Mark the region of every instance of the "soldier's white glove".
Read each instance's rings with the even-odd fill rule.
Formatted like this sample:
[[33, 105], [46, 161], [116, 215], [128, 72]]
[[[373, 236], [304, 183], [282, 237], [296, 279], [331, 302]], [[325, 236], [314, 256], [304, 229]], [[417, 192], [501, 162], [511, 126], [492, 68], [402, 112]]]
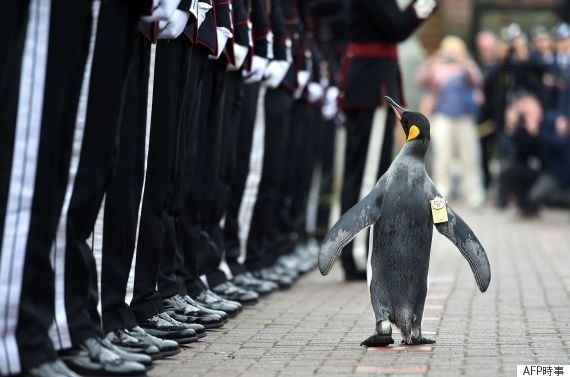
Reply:
[[216, 28], [217, 40], [217, 44], [218, 48], [216, 56], [211, 55], [210, 57], [213, 59], [219, 59], [225, 47], [228, 40], [228, 39], [233, 38], [233, 35], [231, 31], [224, 27], [218, 27]]
[[232, 71], [236, 71], [240, 69], [243, 65], [249, 51], [249, 47], [247, 46], [243, 46], [236, 43], [233, 46], [234, 52], [234, 56], [235, 64], [229, 64], [228, 69]]
[[266, 38], [267, 42], [267, 58], [271, 60], [272, 59], [274, 59], [274, 52], [273, 54], [274, 48], [274, 37], [272, 32], [270, 30], [267, 34]]
[[311, 75], [310, 71], [304, 70], [302, 71], [298, 71], [297, 74], [297, 87], [293, 95], [294, 98], [297, 99], [301, 98], [302, 95], [310, 79]]
[[182, 34], [187, 24], [190, 14], [190, 13], [176, 9], [170, 21], [159, 21], [159, 28], [158, 39], [175, 39]]
[[330, 120], [334, 118], [338, 111], [338, 104], [337, 104], [339, 93], [339, 89], [333, 86], [328, 88], [325, 93], [323, 106], [322, 111], [323, 116], [326, 120]]
[[413, 5], [416, 14], [418, 18], [422, 19], [426, 19], [431, 15], [435, 8], [436, 8], [437, 4], [436, 0], [417, 0]]
[[153, 8], [151, 16], [144, 16], [140, 18], [146, 22], [169, 21], [173, 15], [179, 4], [181, 0], [153, 0]]
[[252, 59], [251, 70], [249, 71], [241, 71], [245, 79], [244, 80], [245, 83], [253, 83], [260, 82], [263, 78], [264, 74], [269, 62], [268, 58], [259, 57], [261, 56], [254, 55]]
[[277, 88], [281, 83], [285, 77], [291, 65], [291, 63], [287, 61], [273, 60], [268, 65], [264, 75], [264, 79], [266, 84], [269, 88]]
[[307, 89], [308, 93], [308, 97], [307, 98], [310, 104], [311, 103], [315, 103], [319, 101], [323, 98], [324, 92], [322, 85], [316, 82], [311, 82], [310, 84], [309, 82]]
[[199, 2], [198, 7], [198, 12], [197, 23], [198, 29], [200, 28], [204, 21], [208, 12], [213, 8], [210, 4], [202, 2]]

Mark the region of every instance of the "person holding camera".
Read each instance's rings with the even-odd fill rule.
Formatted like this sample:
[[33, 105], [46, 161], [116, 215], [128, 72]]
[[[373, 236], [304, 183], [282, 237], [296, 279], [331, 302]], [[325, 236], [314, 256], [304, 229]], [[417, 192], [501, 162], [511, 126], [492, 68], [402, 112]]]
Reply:
[[479, 107], [483, 101], [483, 95], [481, 89], [483, 80], [481, 72], [473, 60], [469, 57], [465, 44], [460, 38], [453, 36], [447, 36], [442, 41], [439, 50], [431, 57], [418, 74], [418, 82], [427, 91], [427, 95], [422, 102], [422, 114], [432, 114], [432, 140], [434, 144], [433, 173], [434, 180], [443, 196], [449, 197], [452, 190], [452, 174], [455, 155], [458, 155], [462, 173], [463, 185], [463, 193], [470, 205], [475, 208], [483, 204], [484, 196], [481, 173], [480, 156], [480, 149], [476, 124], [476, 115]]

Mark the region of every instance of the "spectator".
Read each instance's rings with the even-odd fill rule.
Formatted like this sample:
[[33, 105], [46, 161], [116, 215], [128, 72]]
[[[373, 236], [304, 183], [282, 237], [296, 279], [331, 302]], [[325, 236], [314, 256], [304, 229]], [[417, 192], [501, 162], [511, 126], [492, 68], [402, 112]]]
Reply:
[[469, 204], [475, 208], [483, 203], [484, 197], [481, 179], [480, 158], [480, 150], [475, 120], [478, 106], [483, 103], [483, 95], [481, 90], [482, 80], [482, 75], [478, 67], [468, 55], [465, 44], [459, 37], [449, 36], [443, 39], [439, 49], [428, 61], [424, 67], [420, 70], [418, 80], [420, 85], [426, 89], [428, 94], [423, 102], [424, 112], [428, 114], [433, 113], [432, 122], [432, 140], [434, 144], [434, 151], [433, 170], [435, 183], [443, 196], [448, 197], [451, 192], [452, 177], [451, 173], [455, 153], [459, 154], [459, 161], [461, 165], [463, 178], [463, 191]]
[[556, 85], [558, 89], [557, 108], [558, 111], [569, 116], [570, 114], [570, 25], [563, 23], [555, 28], [554, 33], [556, 41], [556, 52], [554, 65], [554, 69], [556, 77]]
[[484, 96], [486, 100], [484, 106], [480, 111], [478, 120], [481, 151], [481, 166], [483, 177], [483, 184], [486, 190], [490, 189], [492, 178], [490, 168], [490, 163], [496, 132], [496, 127], [492, 117], [487, 115], [491, 111], [494, 98], [494, 91], [496, 84], [494, 81], [494, 73], [497, 69], [499, 58], [499, 53], [500, 45], [496, 35], [493, 32], [484, 30], [478, 33], [476, 37], [476, 45], [478, 62], [482, 72], [484, 81], [483, 86]]
[[513, 153], [510, 160], [501, 177], [507, 192], [515, 195], [520, 212], [524, 216], [535, 216], [542, 205], [568, 206], [570, 202], [570, 124], [567, 117], [557, 112], [548, 112], [545, 116], [537, 98], [530, 95], [524, 95], [507, 109], [505, 117], [506, 131], [512, 141]]

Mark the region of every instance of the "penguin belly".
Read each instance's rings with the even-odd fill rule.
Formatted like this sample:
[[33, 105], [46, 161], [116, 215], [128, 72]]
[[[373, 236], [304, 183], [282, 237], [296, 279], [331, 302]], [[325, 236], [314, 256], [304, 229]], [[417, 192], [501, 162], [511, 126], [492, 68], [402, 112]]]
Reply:
[[385, 200], [382, 216], [374, 226], [373, 233], [372, 250], [370, 250], [370, 278], [369, 283], [370, 295], [377, 322], [384, 320], [388, 320], [396, 325], [405, 335], [410, 332], [415, 318], [421, 318], [427, 290], [427, 282], [431, 244], [433, 229], [427, 201], [420, 200], [404, 201], [400, 200], [392, 201]]

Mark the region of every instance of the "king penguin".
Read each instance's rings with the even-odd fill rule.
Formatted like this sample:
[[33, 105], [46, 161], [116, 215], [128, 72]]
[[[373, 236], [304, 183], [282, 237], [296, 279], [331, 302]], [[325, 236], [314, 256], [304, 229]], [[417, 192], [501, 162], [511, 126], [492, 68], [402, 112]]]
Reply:
[[387, 171], [379, 180], [369, 194], [343, 215], [327, 234], [319, 251], [318, 262], [321, 274], [327, 275], [344, 247], [361, 231], [372, 226], [372, 237], [367, 270], [369, 291], [376, 322], [376, 332], [360, 345], [381, 347], [394, 343], [392, 336], [392, 323], [401, 330], [404, 345], [436, 343], [422, 336], [421, 326], [428, 285], [428, 274], [433, 226], [453, 243], [469, 263], [480, 291], [485, 292], [490, 284], [491, 272], [489, 262], [483, 247], [471, 229], [442, 199], [425, 168], [425, 159], [430, 139], [430, 125], [428, 119], [420, 113], [405, 110], [389, 97], [385, 97], [403, 128], [407, 141]]

